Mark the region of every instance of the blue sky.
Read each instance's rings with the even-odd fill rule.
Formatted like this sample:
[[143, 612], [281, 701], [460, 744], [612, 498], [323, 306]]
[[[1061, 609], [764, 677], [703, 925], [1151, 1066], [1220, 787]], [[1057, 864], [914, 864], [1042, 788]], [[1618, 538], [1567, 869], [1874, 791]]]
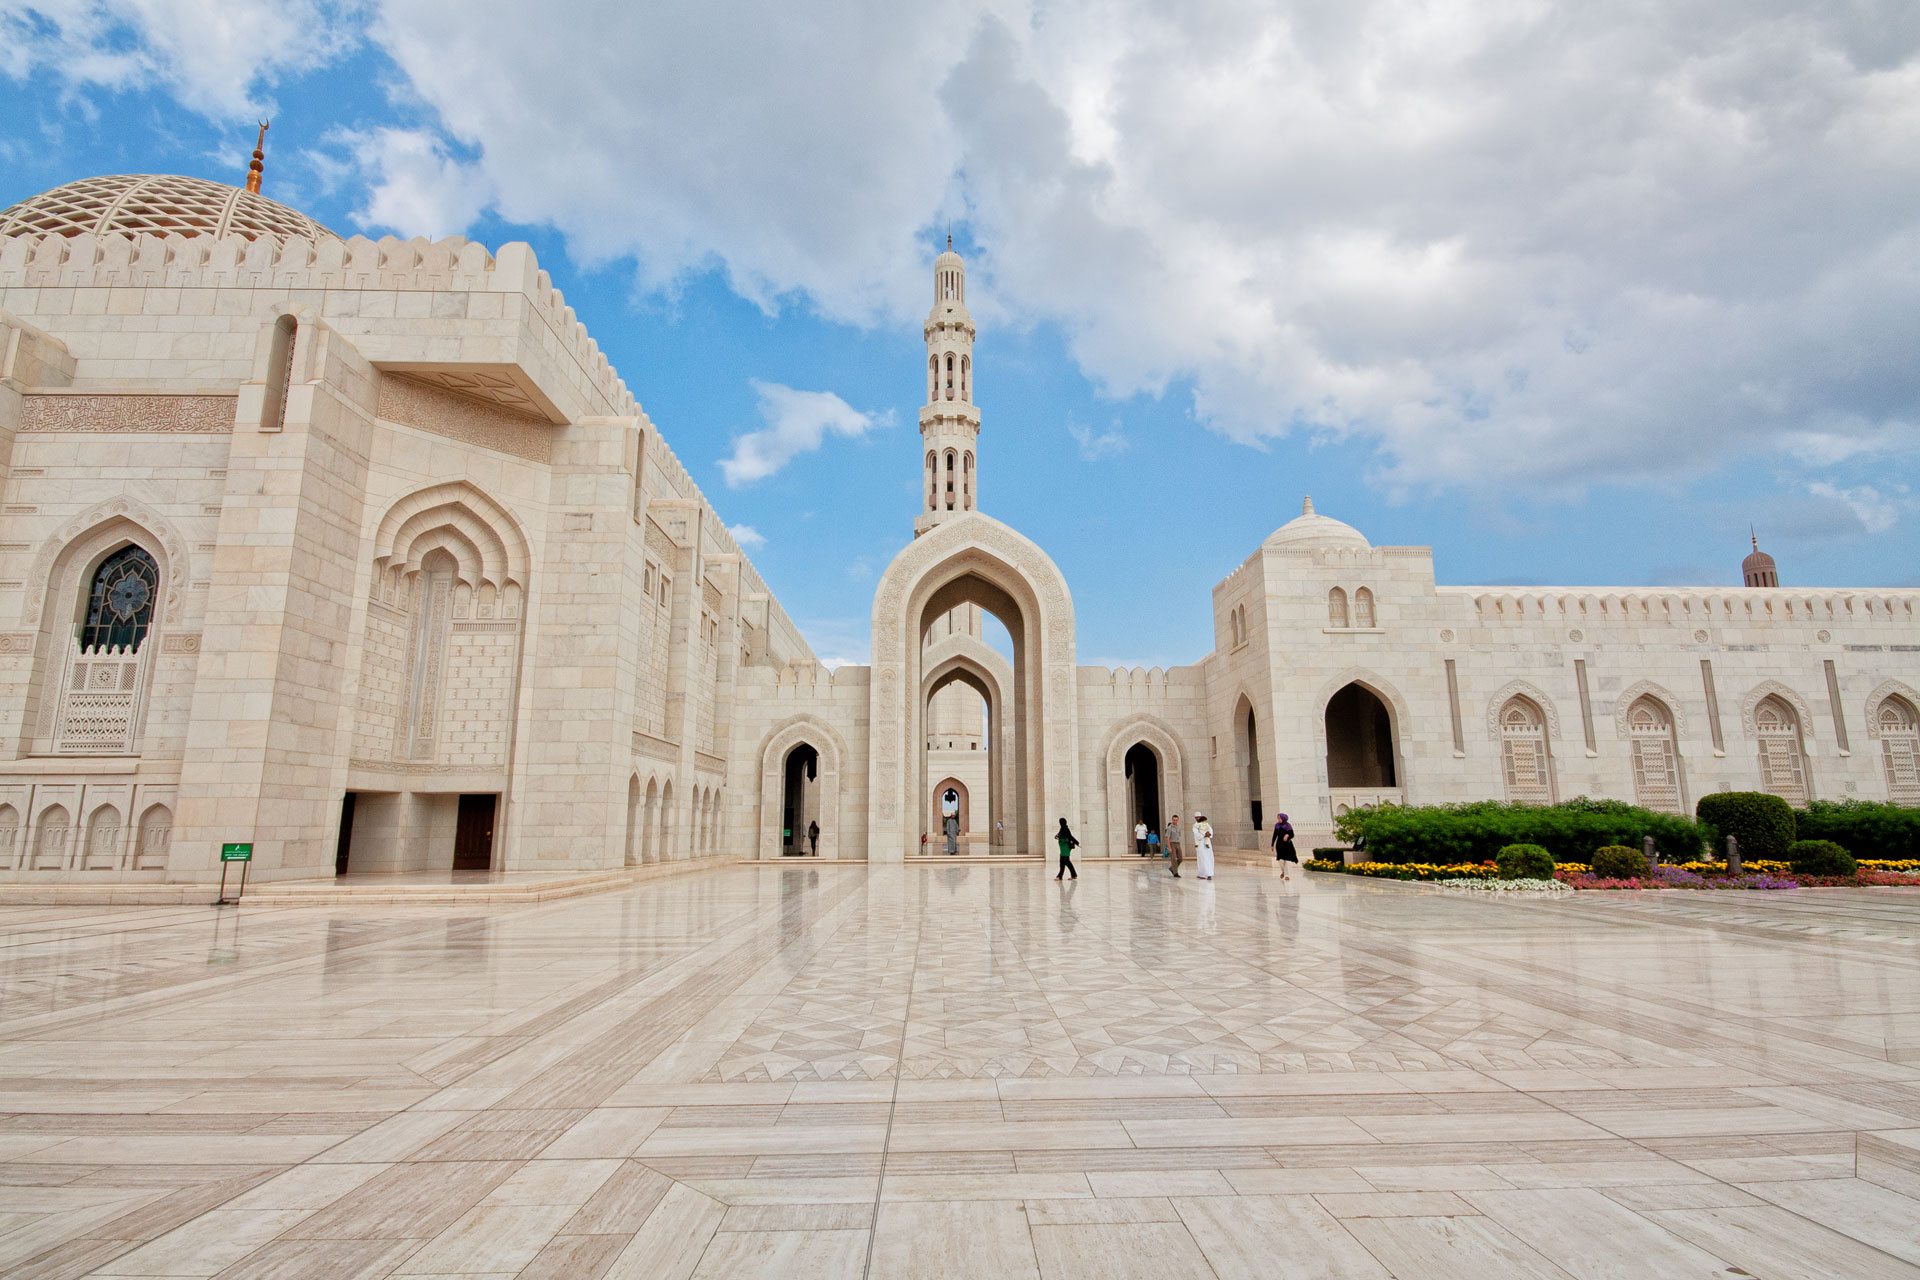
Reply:
[[[1790, 585], [1917, 585], [1914, 462], [1920, 447], [1920, 27], [1907, 7], [1696, 4], [1649, 22], [1628, 8], [1357, 3], [1336, 17], [1310, 4], [956, 4], [936, 31], [885, 6], [826, 2], [810, 12], [745, 3], [678, 15], [577, 0], [531, 8], [506, 3], [0, 0], [0, 204], [96, 172], [167, 171], [240, 181], [257, 113], [272, 113], [266, 191], [339, 231], [527, 239], [728, 523], [758, 532], [753, 559], [823, 657], [861, 659], [874, 577], [910, 536], [919, 480], [916, 422], [931, 261], [949, 224], [968, 261], [978, 340], [982, 507], [1047, 548], [1074, 587], [1083, 662], [1191, 662], [1211, 645], [1208, 592], [1309, 494], [1378, 543], [1431, 545], [1442, 583], [1644, 585], [1735, 583], [1751, 521]], [[832, 394], [841, 427], [760, 479], [728, 484], [739, 437], [770, 427], [761, 386]]]

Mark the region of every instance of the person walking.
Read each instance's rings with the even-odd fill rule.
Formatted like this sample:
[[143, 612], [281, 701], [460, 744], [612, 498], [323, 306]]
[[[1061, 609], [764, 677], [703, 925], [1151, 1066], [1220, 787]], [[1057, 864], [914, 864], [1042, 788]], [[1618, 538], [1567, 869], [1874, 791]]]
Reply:
[[1136, 856], [1146, 857], [1147, 849], [1146, 845], [1147, 827], [1143, 820], [1138, 820], [1135, 825], [1134, 834], [1136, 846]]
[[1214, 877], [1214, 863], [1213, 828], [1204, 814], [1198, 814], [1195, 819], [1193, 831], [1197, 879], [1211, 881]]
[[1294, 841], [1295, 830], [1284, 812], [1276, 817], [1271, 840], [1271, 845], [1275, 851], [1275, 858], [1281, 869], [1283, 879], [1290, 879], [1289, 864], [1297, 865], [1298, 859]]
[[810, 820], [807, 830], [807, 836], [812, 856], [818, 857], [818, 842], [820, 831], [817, 821]]
[[1055, 837], [1059, 850], [1060, 870], [1055, 877], [1056, 881], [1061, 880], [1063, 875], [1069, 875], [1077, 881], [1077, 872], [1070, 861], [1071, 851], [1080, 844], [1069, 828], [1067, 821], [1064, 817], [1059, 820], [1059, 827]]
[[1169, 868], [1173, 878], [1180, 878], [1178, 868], [1183, 861], [1182, 846], [1182, 831], [1179, 817], [1176, 813], [1168, 823], [1165, 842], [1169, 861]]
[[1147, 850], [1149, 858], [1158, 858], [1163, 856], [1159, 833], [1150, 830], [1147, 836]]

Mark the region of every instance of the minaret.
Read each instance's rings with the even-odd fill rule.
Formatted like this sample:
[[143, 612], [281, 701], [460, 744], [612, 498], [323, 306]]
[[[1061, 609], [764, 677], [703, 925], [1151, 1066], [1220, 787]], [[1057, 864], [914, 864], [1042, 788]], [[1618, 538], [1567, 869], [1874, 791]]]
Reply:
[[972, 348], [976, 331], [965, 303], [965, 271], [963, 259], [953, 251], [949, 234], [947, 250], [935, 260], [935, 300], [924, 327], [928, 396], [919, 416], [922, 438], [923, 500], [921, 513], [914, 523], [916, 536], [947, 520], [975, 510], [978, 492], [977, 440], [981, 421], [973, 396]]

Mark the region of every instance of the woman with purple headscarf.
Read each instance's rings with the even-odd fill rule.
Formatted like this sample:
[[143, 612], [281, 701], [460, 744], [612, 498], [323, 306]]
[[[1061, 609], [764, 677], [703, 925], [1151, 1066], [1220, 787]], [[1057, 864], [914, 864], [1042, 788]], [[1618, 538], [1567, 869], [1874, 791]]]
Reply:
[[1283, 880], [1291, 877], [1286, 865], [1298, 863], [1297, 851], [1294, 844], [1294, 829], [1285, 813], [1281, 813], [1276, 818], [1270, 842], [1276, 853], [1276, 862], [1280, 865]]

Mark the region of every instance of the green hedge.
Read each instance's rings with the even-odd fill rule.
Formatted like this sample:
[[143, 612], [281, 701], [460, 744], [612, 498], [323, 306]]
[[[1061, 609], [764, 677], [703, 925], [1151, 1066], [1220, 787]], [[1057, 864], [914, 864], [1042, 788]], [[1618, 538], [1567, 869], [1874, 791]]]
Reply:
[[1491, 801], [1420, 807], [1393, 806], [1355, 811], [1336, 819], [1336, 827], [1347, 842], [1363, 838], [1366, 857], [1378, 862], [1425, 862], [1443, 864], [1492, 861], [1502, 847], [1520, 843], [1540, 845], [1559, 862], [1586, 862], [1595, 848], [1608, 845], [1639, 846], [1644, 837], [1651, 836], [1667, 862], [1695, 860], [1704, 848], [1697, 826], [1687, 817], [1650, 811], [1617, 801], [1581, 798], [1551, 806], [1512, 805]]
[[1651, 875], [1651, 865], [1642, 850], [1623, 846], [1607, 846], [1596, 850], [1591, 859], [1591, 870], [1593, 875], [1604, 879], [1632, 879]]
[[1787, 858], [1795, 874], [1818, 876], [1852, 876], [1859, 870], [1858, 862], [1850, 852], [1838, 844], [1827, 840], [1802, 840], [1794, 843], [1787, 849]]
[[1857, 858], [1880, 860], [1901, 860], [1920, 857], [1920, 809], [1870, 801], [1850, 800], [1837, 802], [1815, 801], [1805, 811], [1794, 813], [1797, 839], [1804, 840], [1830, 840], [1844, 847]]
[[1496, 855], [1495, 861], [1500, 879], [1552, 879], [1555, 867], [1555, 860], [1548, 850], [1536, 844], [1518, 843], [1503, 847]]
[[1732, 835], [1738, 839], [1742, 859], [1779, 860], [1796, 837], [1793, 811], [1781, 797], [1759, 792], [1725, 792], [1701, 796], [1696, 806], [1698, 821], [1714, 857], [1725, 856], [1725, 836]]

